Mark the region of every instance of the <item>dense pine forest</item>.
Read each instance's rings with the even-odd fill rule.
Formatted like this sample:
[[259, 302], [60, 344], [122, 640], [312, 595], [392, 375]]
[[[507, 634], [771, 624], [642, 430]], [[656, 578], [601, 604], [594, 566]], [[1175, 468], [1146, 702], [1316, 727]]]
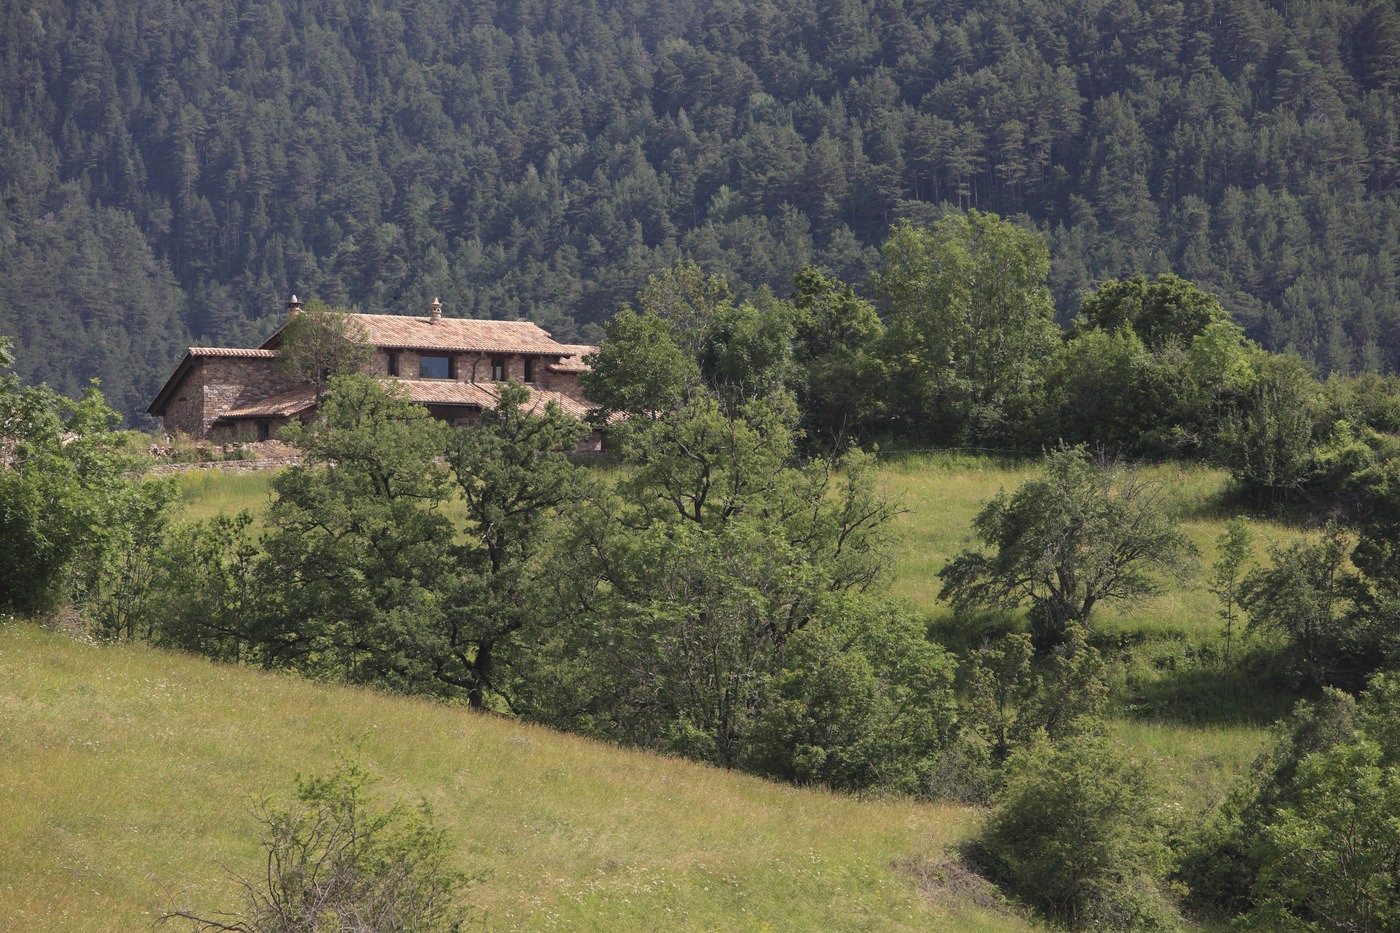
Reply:
[[16, 335], [21, 376], [74, 394], [94, 375], [117, 410], [136, 418], [186, 343], [251, 341], [271, 329], [290, 291], [365, 310], [413, 312], [440, 293], [452, 314], [537, 320], [565, 339], [591, 336], [654, 273], [689, 255], [742, 291], [767, 286], [783, 297], [808, 263], [864, 289], [894, 221], [928, 225], [952, 209], [990, 210], [1040, 229], [1051, 245], [1050, 287], [1063, 320], [1102, 279], [1173, 271], [1211, 290], [1265, 348], [1295, 350], [1324, 374], [1400, 367], [1400, 14], [1388, 0], [1198, 0], [1140, 5], [1129, 0], [777, 0], [582, 0], [504, 3], [439, 0], [131, 0], [5, 0], [0, 26], [0, 334]]

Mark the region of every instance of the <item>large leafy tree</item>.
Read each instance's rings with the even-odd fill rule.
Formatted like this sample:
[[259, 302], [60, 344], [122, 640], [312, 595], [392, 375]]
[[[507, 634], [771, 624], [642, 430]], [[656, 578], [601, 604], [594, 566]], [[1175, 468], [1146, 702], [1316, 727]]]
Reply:
[[546, 553], [558, 529], [555, 513], [565, 503], [587, 496], [588, 484], [568, 458], [586, 427], [553, 404], [536, 406], [524, 386], [505, 384], [497, 405], [482, 412], [479, 426], [454, 432], [389, 384], [358, 374], [333, 379], [321, 420], [290, 435], [304, 450], [304, 465], [278, 476], [260, 573], [277, 597], [264, 607], [255, 634], [263, 660], [412, 691], [462, 697], [479, 709], [510, 702], [517, 671], [555, 618]]
[[[737, 382], [709, 386], [702, 378], [676, 403], [613, 429], [627, 470], [611, 490], [571, 516], [573, 541], [560, 552], [570, 563], [573, 588], [558, 604], [574, 615], [555, 647], [553, 702], [545, 717], [567, 725], [716, 762], [847, 786], [872, 781], [907, 784], [911, 759], [930, 755], [929, 741], [943, 733], [918, 726], [939, 702], [940, 658], [896, 662], [906, 655], [844, 636], [839, 600], [856, 599], [878, 582], [888, 560], [884, 544], [895, 508], [875, 491], [870, 458], [852, 451], [841, 461], [802, 462], [797, 456], [796, 407], [788, 391], [770, 386], [750, 394]], [[829, 708], [842, 722], [815, 723], [795, 714], [799, 705], [830, 693], [784, 660], [791, 647], [855, 691]], [[634, 352], [649, 360], [658, 347], [673, 357], [678, 348], [668, 332], [643, 341], [601, 347], [594, 377], [607, 382]], [[703, 359], [718, 359], [741, 343], [739, 331], [712, 324], [698, 354]], [[899, 780], [876, 765], [874, 749], [898, 746]], [[812, 745], [812, 753], [800, 761], [778, 750], [785, 745], [778, 735]], [[847, 744], [864, 735], [860, 722], [877, 723], [881, 738], [867, 734], [859, 747]], [[918, 705], [913, 712], [890, 704], [895, 695]], [[920, 737], [901, 744], [895, 737], [912, 727]], [[851, 657], [831, 658], [828, 651], [838, 642]], [[910, 684], [931, 685], [922, 699]], [[876, 706], [862, 712], [861, 695]]]
[[[14, 373], [0, 374], [0, 609], [30, 613], [50, 611], [71, 597], [80, 600], [95, 596], [120, 568], [116, 565], [137, 537], [159, 524], [174, 491], [169, 483], [142, 479], [143, 458], [133, 450], [130, 434], [114, 430], [120, 417], [110, 409], [94, 385], [75, 402], [43, 386], [22, 386]], [[0, 338], [0, 368], [13, 364], [9, 340]]]
[[444, 451], [444, 426], [390, 385], [366, 375], [333, 377], [319, 420], [309, 427], [295, 426], [287, 436], [304, 451], [302, 464], [278, 475], [273, 484], [276, 496], [268, 513], [266, 580], [278, 596], [259, 635], [267, 662], [292, 664], [315, 673], [429, 692], [436, 688], [431, 633], [440, 616], [442, 587], [451, 574], [450, 552], [455, 532], [442, 507], [449, 494], [449, 476], [434, 460]]
[[1107, 281], [1086, 298], [1062, 348], [1047, 365], [1044, 388], [1026, 428], [1027, 439], [1050, 443], [1061, 439], [1134, 454], [1177, 456], [1196, 454], [1217, 438], [1222, 420], [1238, 413], [1241, 398], [1255, 382], [1258, 352], [1211, 294], [1178, 277], [1164, 275], [1151, 284], [1140, 277], [1125, 282]]
[[[512, 382], [502, 387], [497, 405], [482, 412], [478, 426], [449, 434], [446, 459], [459, 494], [466, 540], [454, 550], [457, 567], [436, 645], [436, 677], [465, 689], [471, 705], [484, 709], [494, 697], [511, 698], [510, 686], [526, 653], [544, 638], [545, 623], [558, 617], [551, 607], [549, 548], [559, 532], [558, 509], [588, 496], [592, 483], [581, 468], [567, 458], [588, 428], [553, 403], [534, 405], [528, 390]], [[533, 628], [531, 639], [522, 635]]]
[[827, 276], [814, 267], [807, 267], [794, 279], [791, 303], [794, 321], [793, 361], [795, 390], [806, 435], [822, 443], [835, 441], [871, 426], [883, 411], [880, 395], [881, 366], [877, 346], [885, 330], [872, 304], [859, 296], [852, 287]]
[[1230, 317], [1216, 297], [1177, 275], [1163, 274], [1150, 283], [1142, 275], [1123, 281], [1111, 280], [1103, 284], [1081, 304], [1075, 324], [1079, 328], [1094, 328], [1111, 331], [1126, 326], [1135, 332], [1149, 350], [1156, 351], [1171, 343], [1186, 347], [1213, 323], [1228, 322]]
[[1038, 381], [1041, 362], [1056, 347], [1058, 334], [1048, 287], [1049, 252], [1042, 236], [995, 215], [974, 210], [949, 215], [929, 229], [901, 223], [886, 242], [876, 287], [887, 308], [886, 352], [891, 368], [891, 396], [899, 400], [910, 430], [976, 438], [999, 432]]
[[657, 314], [648, 312], [639, 314], [624, 306], [606, 328], [604, 341], [589, 359], [592, 368], [581, 376], [580, 382], [585, 395], [596, 406], [592, 417], [601, 424], [617, 413], [639, 418], [653, 417], [680, 404], [694, 390], [700, 379], [698, 362], [674, 341], [670, 324]]
[[877, 601], [846, 598], [826, 602], [813, 621], [788, 640], [781, 668], [768, 684], [744, 743], [742, 762], [747, 769], [805, 784], [818, 783], [845, 791], [875, 789], [916, 794], [924, 792], [933, 756], [944, 746], [956, 721], [952, 683], [955, 666], [951, 657], [928, 638], [919, 620], [911, 614]]
[[1059, 644], [1069, 624], [1089, 625], [1093, 611], [1101, 602], [1137, 600], [1158, 591], [1160, 575], [1181, 575], [1194, 561], [1195, 549], [1165, 511], [1161, 489], [1128, 470], [1092, 462], [1084, 448], [1061, 448], [1047, 455], [1041, 473], [1011, 494], [999, 493], [974, 519], [974, 531], [984, 547], [961, 552], [939, 572], [943, 583], [940, 596], [960, 611], [981, 607], [1013, 608], [1028, 603], [1032, 632], [1038, 648]]
[[588, 648], [601, 681], [593, 685], [594, 701], [609, 710], [594, 726], [616, 737], [731, 765], [738, 764], [768, 679], [779, 671], [789, 639], [817, 619], [826, 600], [842, 593], [861, 593], [876, 583], [887, 565], [885, 542], [894, 507], [876, 492], [870, 460], [853, 452], [840, 464], [793, 464], [792, 400], [781, 395], [751, 401], [733, 411], [708, 395], [641, 427], [626, 438], [623, 454], [630, 474], [580, 522], [572, 552], [581, 562], [575, 572], [587, 581], [585, 622], [577, 630], [597, 638]]
[[318, 300], [312, 300], [299, 310], [294, 310], [278, 337], [278, 366], [299, 383], [315, 386], [319, 402], [332, 378], [358, 373], [369, 360], [373, 351], [363, 326], [349, 311], [333, 308]]

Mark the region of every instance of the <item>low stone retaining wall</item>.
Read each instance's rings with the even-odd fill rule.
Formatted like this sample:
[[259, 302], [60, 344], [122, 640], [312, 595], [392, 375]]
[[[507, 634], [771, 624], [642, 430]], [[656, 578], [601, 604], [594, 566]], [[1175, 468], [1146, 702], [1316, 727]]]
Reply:
[[297, 465], [301, 458], [296, 456], [267, 459], [185, 462], [181, 463], [162, 463], [153, 465], [149, 472], [154, 475], [167, 475], [194, 470], [217, 470], [227, 473], [250, 473], [270, 470]]

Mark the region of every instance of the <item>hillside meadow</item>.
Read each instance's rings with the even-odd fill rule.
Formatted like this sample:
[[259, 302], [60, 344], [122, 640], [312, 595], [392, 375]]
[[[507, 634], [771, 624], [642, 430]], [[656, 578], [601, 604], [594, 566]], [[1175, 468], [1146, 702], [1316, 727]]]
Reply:
[[[1296, 697], [1271, 694], [1218, 660], [1224, 649], [1224, 628], [1205, 578], [1226, 522], [1235, 512], [1229, 500], [1229, 476], [1224, 470], [1197, 464], [1172, 463], [1140, 466], [1146, 478], [1163, 486], [1163, 505], [1174, 513], [1199, 551], [1199, 564], [1187, 580], [1166, 581], [1161, 594], [1134, 605], [1104, 605], [1095, 612], [1095, 632], [1114, 661], [1114, 727], [1117, 735], [1138, 755], [1152, 760], [1175, 801], [1192, 809], [1219, 800], [1232, 779], [1246, 769], [1263, 744], [1266, 726], [1287, 713]], [[942, 452], [899, 452], [882, 457], [880, 485], [903, 509], [897, 520], [895, 553], [888, 580], [892, 594], [916, 606], [927, 617], [933, 636], [959, 650], [976, 646], [1021, 620], [1000, 616], [958, 621], [938, 599], [938, 570], [959, 550], [970, 545], [973, 518], [984, 503], [1003, 489], [1011, 491], [1035, 473], [1036, 461]], [[192, 471], [179, 477], [184, 516], [191, 520], [246, 508], [258, 513], [271, 499], [271, 473], [227, 474], [216, 471]], [[1296, 542], [1306, 533], [1292, 524], [1251, 516], [1256, 565], [1266, 563], [1270, 546]], [[1268, 649], [1237, 631], [1233, 651]]]
[[353, 753], [379, 780], [372, 793], [382, 802], [427, 800], [454, 841], [458, 865], [479, 878], [469, 889], [473, 930], [917, 930], [980, 931], [1030, 929], [1015, 914], [982, 910], [917, 880], [976, 824], [970, 809], [902, 800], [870, 801], [781, 785], [678, 760], [611, 747], [501, 718], [427, 702], [226, 666], [134, 645], [93, 646], [22, 623], [0, 624], [0, 929], [34, 931], [143, 930], [172, 905], [217, 910], [238, 903], [229, 870], [256, 877], [261, 866], [252, 806], [261, 795], [287, 798], [296, 775], [329, 771], [342, 753]]
[[[1296, 697], [1271, 694], [1218, 660], [1224, 646], [1224, 626], [1205, 577], [1216, 556], [1216, 543], [1233, 511], [1229, 501], [1228, 473], [1195, 463], [1140, 466], [1146, 478], [1163, 486], [1163, 506], [1172, 511], [1199, 551], [1199, 565], [1187, 580], [1165, 582], [1161, 593], [1135, 605], [1105, 605], [1096, 610], [1093, 629], [1112, 660], [1113, 698], [1110, 726], [1133, 754], [1150, 761], [1174, 804], [1185, 814], [1217, 802], [1263, 747], [1268, 725], [1288, 712]], [[892, 593], [922, 608], [936, 637], [957, 648], [974, 647], [1021, 620], [997, 616], [961, 622], [938, 599], [938, 571], [960, 549], [973, 545], [972, 521], [980, 507], [1001, 490], [1011, 491], [1035, 473], [1036, 462], [934, 453], [897, 455], [884, 460], [881, 485], [906, 509], [898, 519], [899, 542], [891, 581]], [[1306, 533], [1291, 524], [1251, 517], [1256, 565], [1268, 562], [1269, 547], [1297, 542]], [[1268, 650], [1255, 639], [1243, 639], [1238, 622], [1233, 650]]]
[[[253, 805], [261, 796], [288, 798], [296, 775], [329, 771], [342, 753], [353, 753], [379, 778], [373, 794], [382, 801], [428, 801], [453, 839], [459, 867], [478, 878], [469, 890], [474, 930], [1011, 930], [1032, 928], [1021, 915], [990, 906], [964, 886], [941, 883], [940, 863], [981, 817], [973, 808], [899, 800], [864, 800], [778, 784], [673, 759], [636, 752], [431, 702], [214, 664], [137, 645], [92, 645], [12, 620], [0, 633], [0, 930], [143, 929], [172, 906], [219, 910], [237, 904], [232, 871], [256, 876], [260, 869]], [[1293, 704], [1218, 660], [1224, 633], [1204, 577], [1230, 510], [1226, 474], [1200, 466], [1145, 466], [1201, 553], [1198, 572], [1139, 605], [1107, 607], [1096, 616], [1096, 638], [1112, 659], [1112, 732], [1135, 755], [1148, 761], [1179, 817], [1188, 822], [1220, 798], [1262, 747], [1268, 725]], [[939, 567], [968, 542], [973, 517], [984, 501], [1032, 475], [1035, 463], [945, 454], [899, 454], [883, 459], [880, 483], [902, 506], [889, 585], [926, 617], [932, 636], [962, 651], [1021, 623], [1014, 615], [958, 620], [937, 600]], [[192, 471], [177, 478], [185, 521], [267, 505], [272, 475]], [[1256, 560], [1304, 533], [1291, 525], [1255, 519]], [[1267, 646], [1246, 640], [1235, 651], [1267, 652]]]

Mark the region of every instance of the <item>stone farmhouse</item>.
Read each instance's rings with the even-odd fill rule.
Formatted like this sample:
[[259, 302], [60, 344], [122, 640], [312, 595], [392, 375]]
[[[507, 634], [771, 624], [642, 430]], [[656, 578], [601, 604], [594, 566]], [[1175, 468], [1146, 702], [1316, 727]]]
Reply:
[[[513, 379], [529, 388], [533, 404], [542, 407], [553, 400], [565, 412], [581, 419], [590, 407], [580, 392], [579, 376], [588, 369], [582, 358], [596, 347], [555, 342], [547, 331], [530, 322], [478, 320], [443, 317], [440, 302], [435, 299], [426, 317], [373, 314], [355, 314], [373, 350], [366, 371], [384, 378], [394, 377], [409, 399], [425, 405], [433, 416], [459, 427], [475, 424], [482, 410], [498, 404], [498, 384]], [[162, 419], [165, 433], [203, 439], [236, 436], [265, 440], [293, 419], [309, 420], [316, 407], [315, 387], [298, 384], [277, 365], [281, 328], [256, 349], [191, 347], [147, 410]], [[602, 437], [595, 430], [579, 448], [599, 450]], [[301, 312], [301, 304], [294, 295], [288, 306], [289, 316]]]

